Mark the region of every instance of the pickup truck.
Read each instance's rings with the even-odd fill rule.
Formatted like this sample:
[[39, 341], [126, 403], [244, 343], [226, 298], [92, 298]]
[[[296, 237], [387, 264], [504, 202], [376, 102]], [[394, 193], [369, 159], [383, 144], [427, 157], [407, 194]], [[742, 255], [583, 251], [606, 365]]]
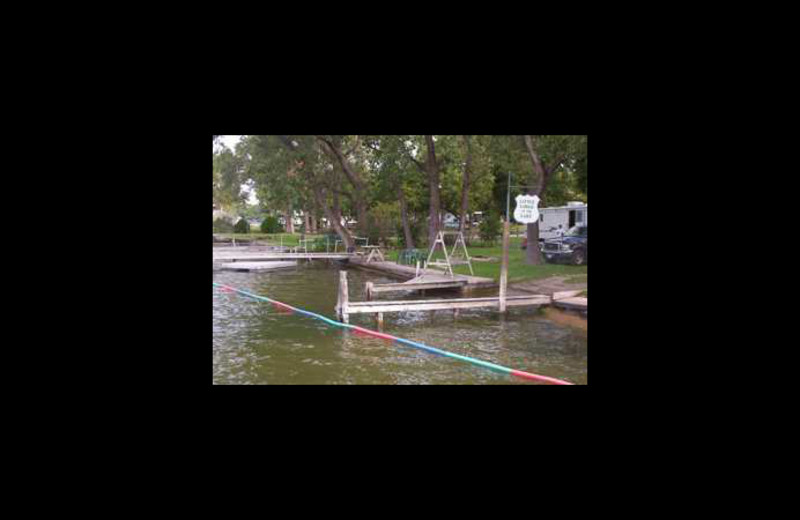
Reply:
[[541, 245], [541, 252], [547, 263], [558, 263], [563, 262], [575, 265], [583, 265], [587, 263], [587, 254], [588, 234], [586, 225], [574, 226], [561, 237], [544, 241]]

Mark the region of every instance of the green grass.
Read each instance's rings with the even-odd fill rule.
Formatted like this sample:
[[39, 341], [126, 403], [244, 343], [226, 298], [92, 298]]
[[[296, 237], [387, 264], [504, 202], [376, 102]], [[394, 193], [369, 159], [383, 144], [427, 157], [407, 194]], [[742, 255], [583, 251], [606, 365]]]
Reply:
[[578, 283], [588, 283], [588, 276], [586, 275], [577, 275], [564, 280], [565, 283], [577, 284]]
[[[547, 278], [553, 276], [566, 276], [575, 277], [581, 275], [586, 279], [587, 266], [578, 266], [555, 264], [529, 265], [525, 263], [525, 251], [520, 249], [521, 238], [511, 238], [509, 254], [509, 283]], [[473, 260], [472, 265], [475, 276], [484, 277], [499, 281], [502, 255], [502, 245], [498, 244], [490, 247], [476, 246], [468, 247], [470, 257], [483, 256], [496, 258], [497, 262], [478, 262]], [[465, 265], [454, 266], [454, 273], [459, 274], [470, 275], [469, 268]], [[398, 255], [398, 251], [391, 251], [386, 255], [387, 260], [396, 261]], [[443, 255], [437, 251], [434, 259], [444, 259]], [[448, 255], [452, 250], [452, 245], [448, 250]]]

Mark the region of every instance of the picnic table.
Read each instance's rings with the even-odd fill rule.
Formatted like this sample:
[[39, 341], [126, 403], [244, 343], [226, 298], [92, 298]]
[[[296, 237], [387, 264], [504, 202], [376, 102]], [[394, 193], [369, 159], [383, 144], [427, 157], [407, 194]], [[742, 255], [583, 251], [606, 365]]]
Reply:
[[363, 249], [369, 252], [367, 257], [365, 263], [369, 263], [375, 257], [379, 258], [381, 262], [385, 262], [385, 259], [381, 250], [380, 246], [375, 245], [371, 246], [362, 246]]

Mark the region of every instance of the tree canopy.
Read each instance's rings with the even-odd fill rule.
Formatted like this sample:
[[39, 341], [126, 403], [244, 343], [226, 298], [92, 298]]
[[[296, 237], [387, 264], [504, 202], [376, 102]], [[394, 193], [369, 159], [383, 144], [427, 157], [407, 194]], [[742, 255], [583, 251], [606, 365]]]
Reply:
[[[413, 229], [426, 229], [428, 241], [442, 228], [445, 213], [456, 215], [464, 232], [470, 228], [471, 214], [477, 212], [505, 215], [508, 172], [513, 174], [513, 185], [525, 187], [512, 189], [512, 198], [524, 191], [540, 195], [542, 207], [562, 205], [571, 200], [587, 201], [587, 135], [555, 135], [498, 136], [492, 135], [248, 135], [231, 151], [214, 135], [214, 203], [224, 207], [241, 207], [245, 200], [240, 185], [249, 183], [259, 198], [258, 214], [284, 215], [289, 232], [295, 215], [304, 214], [306, 225], [315, 230], [323, 218], [348, 246], [354, 246], [354, 237], [375, 233], [374, 226], [386, 227], [386, 222], [399, 217], [397, 232], [403, 234], [404, 243], [414, 246]], [[538, 248], [529, 248], [529, 262], [538, 263]], [[529, 240], [538, 238], [538, 226], [528, 226]]]

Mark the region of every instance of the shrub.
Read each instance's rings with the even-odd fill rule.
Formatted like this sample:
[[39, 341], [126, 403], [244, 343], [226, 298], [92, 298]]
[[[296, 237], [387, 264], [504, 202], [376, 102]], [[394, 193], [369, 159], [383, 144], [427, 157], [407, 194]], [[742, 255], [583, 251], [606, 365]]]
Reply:
[[267, 216], [263, 221], [261, 225], [261, 233], [271, 234], [280, 233], [284, 232], [284, 229], [276, 217], [272, 216]]
[[479, 227], [479, 234], [482, 241], [493, 245], [502, 232], [502, 226], [499, 214], [495, 211], [491, 211], [481, 223]]
[[213, 231], [216, 233], [231, 233], [234, 231], [234, 227], [232, 223], [228, 218], [220, 217], [213, 221]]
[[249, 222], [245, 219], [241, 218], [234, 227], [234, 233], [241, 234], [248, 234], [250, 231], [250, 226]]

